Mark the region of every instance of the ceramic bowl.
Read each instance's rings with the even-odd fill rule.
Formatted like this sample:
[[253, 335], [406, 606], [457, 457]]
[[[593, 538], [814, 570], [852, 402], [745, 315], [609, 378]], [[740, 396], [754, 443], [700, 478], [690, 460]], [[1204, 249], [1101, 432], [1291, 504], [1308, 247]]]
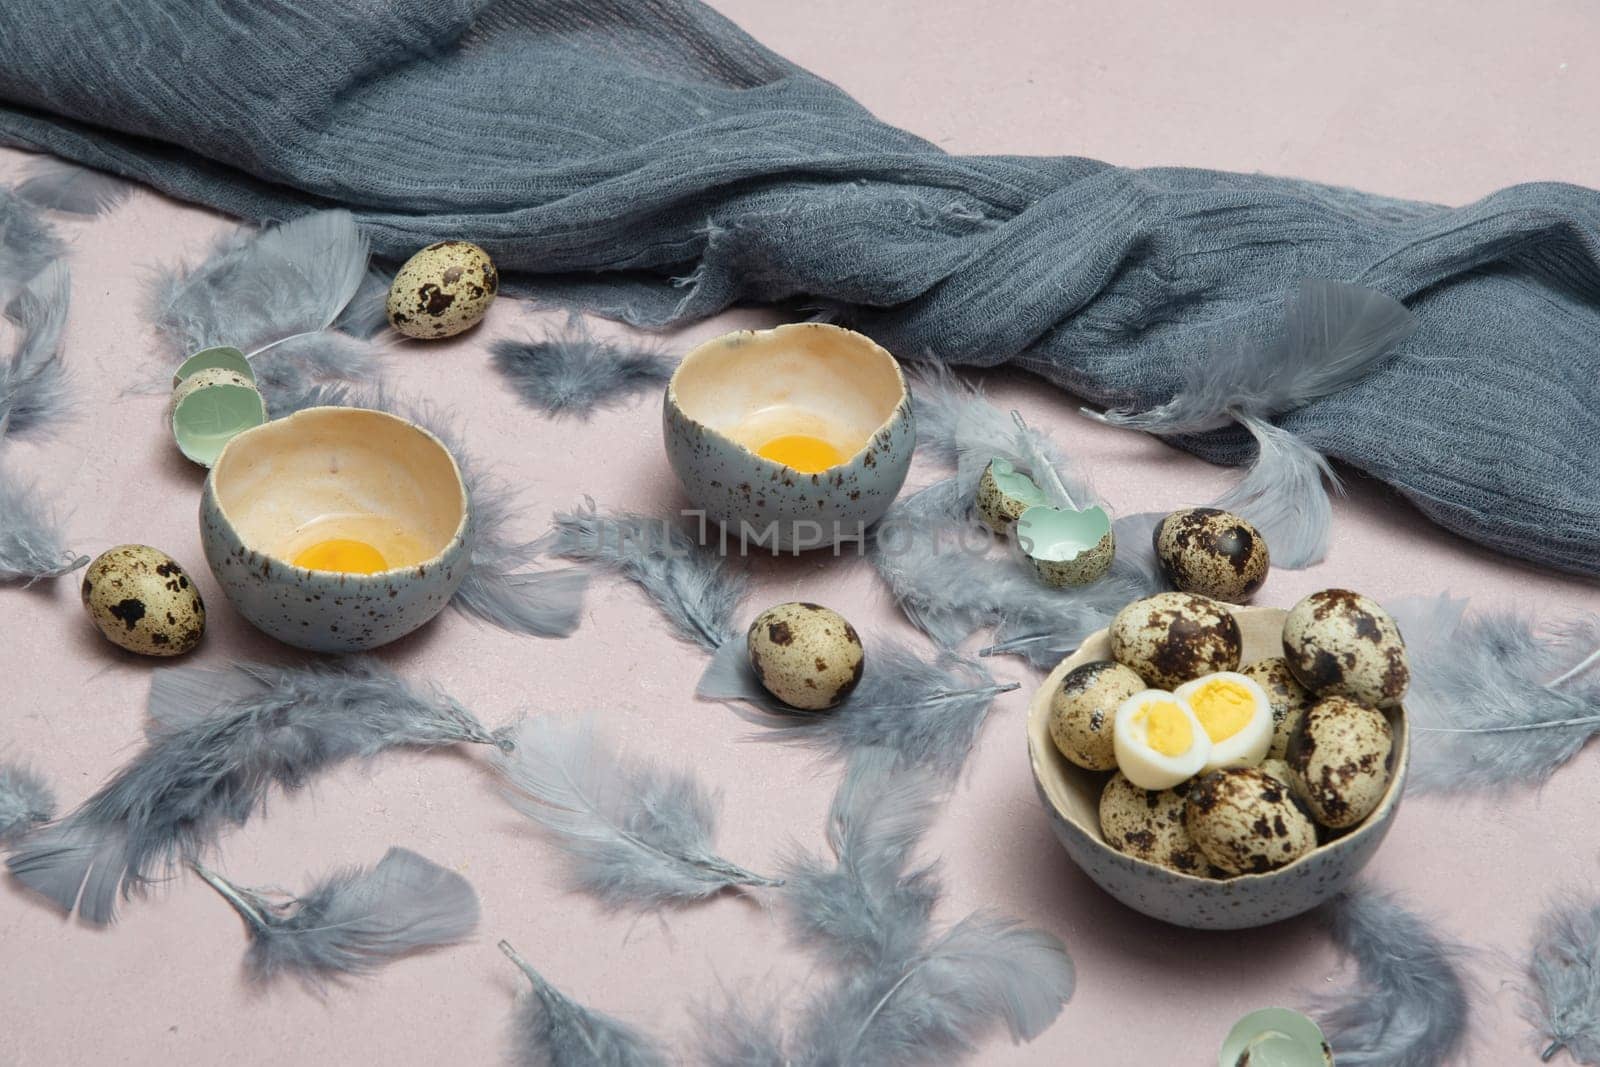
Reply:
[[[1031, 700], [1028, 724], [1029, 753], [1036, 787], [1057, 836], [1071, 859], [1111, 896], [1141, 913], [1181, 926], [1200, 929], [1237, 929], [1267, 925], [1307, 911], [1333, 896], [1370, 860], [1389, 830], [1403, 792], [1409, 756], [1409, 726], [1403, 706], [1387, 712], [1394, 734], [1392, 771], [1387, 790], [1372, 814], [1361, 825], [1323, 844], [1295, 862], [1271, 872], [1217, 880], [1180, 873], [1118, 852], [1102, 839], [1097, 805], [1108, 774], [1081, 769], [1061, 756], [1051, 738], [1048, 726], [1051, 696], [1067, 672], [1086, 662], [1111, 658], [1108, 635], [1103, 629], [1086, 639], [1076, 653], [1057, 665]], [[1244, 664], [1281, 655], [1281, 632], [1287, 612], [1276, 607], [1231, 608], [1242, 630]]]
[[[855, 537], [886, 512], [905, 480], [916, 441], [909, 392], [898, 364], [888, 352], [863, 335], [827, 324], [791, 324], [768, 330], [728, 334], [695, 347], [681, 362], [666, 389], [663, 418], [666, 453], [691, 502], [750, 550], [815, 548]], [[778, 440], [799, 435], [826, 443], [835, 458], [832, 462], [793, 465], [764, 455]]]
[[[410, 633], [433, 618], [450, 600], [468, 571], [473, 532], [468, 494], [455, 459], [436, 436], [405, 420], [380, 411], [318, 406], [238, 434], [227, 443], [206, 480], [200, 505], [200, 526], [206, 559], [229, 601], [255, 626], [287, 644], [318, 651], [347, 652], [371, 649]], [[369, 574], [311, 568], [291, 562], [310, 548], [334, 540], [356, 541], [377, 551], [388, 567]]]

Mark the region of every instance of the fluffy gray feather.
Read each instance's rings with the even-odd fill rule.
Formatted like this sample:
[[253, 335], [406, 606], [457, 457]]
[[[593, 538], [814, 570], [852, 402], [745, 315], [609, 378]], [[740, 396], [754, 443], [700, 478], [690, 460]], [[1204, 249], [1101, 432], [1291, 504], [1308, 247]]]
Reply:
[[745, 638], [735, 636], [716, 652], [696, 688], [700, 698], [746, 704], [745, 718], [771, 729], [759, 736], [809, 745], [835, 757], [846, 758], [862, 748], [883, 748], [895, 753], [904, 765], [922, 768], [952, 778], [962, 770], [996, 696], [1020, 688], [1017, 684], [997, 684], [981, 663], [948, 651], [928, 660], [898, 642], [885, 642], [867, 650], [862, 681], [838, 707], [824, 712], [800, 712], [776, 700], [761, 686], [749, 664]]
[[21, 198], [38, 207], [69, 214], [91, 217], [109, 212], [126, 201], [135, 189], [135, 185], [127, 179], [101, 171], [69, 163], [53, 157], [44, 157], [30, 163], [24, 170], [24, 180], [17, 185], [16, 191]]
[[46, 266], [64, 254], [65, 245], [52, 226], [43, 220], [35, 208], [6, 187], [0, 187], [0, 307], [7, 306], [18, 290]]
[[1357, 965], [1358, 982], [1344, 994], [1325, 999], [1318, 1014], [1340, 1067], [1441, 1067], [1464, 1045], [1469, 1023], [1469, 988], [1456, 967], [1462, 950], [1442, 939], [1425, 920], [1406, 909], [1390, 896], [1363, 888], [1344, 891], [1322, 909], [1337, 947]]
[[1466, 600], [1444, 597], [1396, 601], [1388, 605], [1406, 641], [1413, 681], [1405, 702], [1417, 739], [1407, 788], [1445, 792], [1511, 787], [1543, 782], [1600, 731], [1600, 672], [1593, 663], [1600, 646], [1600, 621], [1593, 616], [1571, 620], [1540, 634], [1533, 623], [1509, 611], [1468, 613]]
[[1579, 1064], [1600, 1065], [1600, 902], [1568, 896], [1556, 901], [1541, 915], [1527, 972], [1531, 985], [1526, 994], [1525, 1015], [1540, 1034], [1543, 1061], [1550, 1061], [1563, 1049]]
[[252, 356], [250, 360], [257, 382], [271, 417], [280, 417], [307, 406], [314, 391], [344, 389], [353, 390], [355, 383], [369, 383], [378, 377], [379, 363], [376, 349], [366, 342], [332, 330], [295, 335]]
[[57, 528], [57, 522], [33, 487], [19, 480], [4, 463], [0, 463], [0, 582], [31, 582], [61, 576], [86, 565], [90, 557], [76, 555], [69, 551]]
[[397, 746], [430, 747], [458, 743], [503, 744], [461, 706], [442, 694], [417, 689], [372, 659], [353, 659], [299, 667], [244, 665], [223, 671], [166, 667], [152, 677], [145, 748], [72, 814], [32, 835], [7, 861], [14, 878], [66, 910], [100, 925], [114, 920], [118, 895], [127, 899], [168, 874], [178, 862], [198, 862], [228, 826], [242, 825], [263, 806], [270, 788], [299, 789], [318, 773], [350, 759], [370, 757]]
[[70, 275], [65, 260], [59, 258], [43, 269], [20, 290], [8, 312], [17, 325], [17, 343], [9, 360], [0, 364], [0, 437], [24, 437], [38, 433], [65, 411], [69, 397], [65, 369], [61, 359], [62, 337], [70, 301]]
[[781, 1026], [782, 1005], [775, 1000], [759, 1000], [741, 991], [727, 991], [721, 1004], [703, 1004], [694, 1012], [697, 1060], [704, 1067], [790, 1067], [785, 1048], [785, 1035]]
[[394, 272], [372, 264], [368, 269], [355, 294], [334, 323], [335, 328], [352, 336], [366, 340], [373, 339], [388, 327], [387, 300], [394, 278]]
[[709, 651], [715, 651], [736, 635], [732, 620], [745, 591], [744, 577], [711, 549], [701, 545], [671, 521], [627, 513], [600, 515], [591, 500], [585, 508], [554, 515], [552, 529], [541, 544], [550, 555], [583, 563], [591, 569], [620, 575], [640, 587], [656, 604], [677, 634]]
[[525, 404], [552, 416], [573, 415], [586, 418], [601, 407], [620, 403], [640, 393], [660, 389], [672, 375], [673, 364], [654, 347], [639, 347], [593, 336], [582, 317], [573, 314], [563, 330], [547, 332], [543, 339], [499, 340], [491, 348], [494, 366]]
[[562, 722], [550, 716], [526, 720], [513, 735], [516, 747], [497, 758], [509, 803], [544, 828], [550, 841], [569, 855], [572, 884], [612, 908], [635, 907], [651, 909], [701, 900], [737, 886], [767, 887], [782, 884], [731, 863], [714, 853], [715, 800], [689, 772], [668, 772], [647, 764], [631, 764], [598, 740], [592, 721]]
[[245, 963], [251, 979], [262, 984], [290, 974], [314, 990], [321, 990], [328, 980], [370, 973], [399, 958], [420, 950], [463, 941], [476, 929], [480, 911], [476, 893], [464, 878], [404, 848], [391, 847], [375, 867], [341, 869], [317, 881], [303, 896], [288, 896], [268, 890], [241, 887], [195, 863], [195, 871], [231, 904], [245, 922], [251, 941]]
[[0, 763], [0, 846], [6, 846], [21, 839], [36, 827], [53, 819], [56, 808], [53, 792], [42, 778], [26, 767], [11, 763]]
[[669, 1060], [654, 1041], [636, 1029], [616, 1019], [578, 1004], [548, 983], [507, 941], [500, 941], [499, 947], [529, 979], [532, 989], [519, 998], [514, 1017], [510, 1061], [518, 1067], [665, 1067]]
[[1289, 569], [1303, 569], [1321, 561], [1326, 554], [1332, 518], [1329, 490], [1342, 493], [1342, 485], [1325, 457], [1293, 434], [1264, 419], [1241, 413], [1237, 420], [1249, 430], [1257, 443], [1257, 455], [1243, 479], [1215, 501], [1215, 506], [1247, 518], [1268, 541], [1273, 563]]

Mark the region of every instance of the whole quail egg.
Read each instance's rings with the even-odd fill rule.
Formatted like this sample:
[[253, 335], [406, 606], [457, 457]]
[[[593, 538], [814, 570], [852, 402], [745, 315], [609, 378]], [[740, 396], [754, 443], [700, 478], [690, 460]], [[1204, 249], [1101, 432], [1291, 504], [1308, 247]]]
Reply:
[[1256, 768], [1283, 783], [1292, 789], [1293, 783], [1291, 772], [1288, 763], [1283, 759], [1268, 756]]
[[1230, 767], [1255, 766], [1264, 759], [1270, 746], [1273, 732], [1271, 705], [1265, 692], [1253, 680], [1238, 672], [1217, 672], [1179, 686], [1174, 693], [1189, 704], [1210, 739], [1211, 751], [1203, 767], [1204, 772]]
[[1310, 818], [1298, 807], [1284, 783], [1257, 768], [1236, 768], [1214, 772], [1192, 784], [1186, 799], [1185, 824], [1191, 838], [1210, 863], [1230, 874], [1262, 873], [1282, 867], [1309, 853], [1316, 845], [1316, 829]]
[[854, 628], [836, 611], [812, 603], [788, 602], [766, 609], [751, 624], [747, 636], [749, 662], [760, 683], [779, 700], [801, 710], [823, 710], [836, 706], [852, 692], [863, 674], [863, 647]]
[[1175, 589], [1233, 603], [1246, 603], [1265, 581], [1271, 564], [1267, 543], [1253, 525], [1241, 517], [1215, 508], [1191, 508], [1170, 513], [1153, 528], [1153, 546], [1163, 572]]
[[1399, 704], [1409, 684], [1409, 670], [1404, 641], [1393, 618], [1372, 599], [1345, 589], [1329, 589], [1309, 594], [1289, 611], [1283, 630], [1284, 658], [1299, 681], [1317, 696], [1342, 695], [1381, 709]]
[[1274, 732], [1267, 756], [1280, 759], [1285, 756], [1289, 740], [1303, 718], [1305, 710], [1313, 698], [1294, 676], [1286, 660], [1281, 657], [1272, 657], [1249, 664], [1241, 668], [1241, 673], [1255, 681], [1267, 695], [1272, 710]]
[[1342, 696], [1328, 696], [1311, 705], [1289, 747], [1287, 760], [1296, 794], [1304, 800], [1319, 823], [1335, 830], [1356, 826], [1376, 808], [1387, 788], [1393, 740], [1392, 728], [1383, 713]]
[[82, 602], [97, 627], [108, 640], [126, 650], [147, 656], [168, 657], [184, 654], [199, 644], [205, 628], [205, 610], [198, 589], [175, 559], [148, 545], [126, 544], [105, 551], [88, 566], [81, 585]]
[[1049, 730], [1055, 745], [1065, 758], [1078, 766], [1095, 771], [1114, 770], [1117, 766], [1114, 749], [1113, 726], [1118, 707], [1129, 697], [1146, 689], [1144, 681], [1129, 668], [1108, 659], [1083, 664], [1066, 674], [1051, 699]]
[[1106, 842], [1122, 853], [1186, 874], [1205, 876], [1208, 865], [1188, 834], [1185, 823], [1185, 797], [1191, 783], [1182, 783], [1170, 790], [1146, 791], [1134, 785], [1125, 775], [1118, 773], [1109, 779], [1100, 798], [1099, 815], [1102, 834]]
[[483, 319], [498, 290], [498, 275], [490, 256], [479, 246], [457, 239], [432, 244], [415, 253], [398, 271], [391, 286], [386, 305], [389, 322], [400, 334], [419, 339], [445, 338], [464, 332]]
[[1208, 673], [1237, 670], [1241, 659], [1242, 637], [1237, 621], [1223, 605], [1207, 598], [1180, 592], [1165, 592], [1130, 603], [1117, 614], [1109, 629], [1113, 658], [1135, 671], [1151, 685], [1169, 689]]

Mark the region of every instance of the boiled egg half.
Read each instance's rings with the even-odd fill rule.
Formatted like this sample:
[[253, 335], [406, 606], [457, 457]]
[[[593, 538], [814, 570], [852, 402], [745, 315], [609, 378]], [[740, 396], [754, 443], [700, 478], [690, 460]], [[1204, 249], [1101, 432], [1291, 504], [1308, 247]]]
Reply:
[[1206, 675], [1177, 687], [1174, 694], [1192, 710], [1210, 740], [1210, 753], [1201, 770], [1208, 772], [1221, 769], [1256, 766], [1264, 759], [1271, 745], [1274, 728], [1270, 699], [1262, 687], [1250, 677], [1236, 672], [1219, 672]]
[[1150, 792], [1169, 789], [1189, 779], [1202, 770], [1211, 754], [1211, 742], [1195, 712], [1181, 696], [1163, 690], [1145, 690], [1126, 699], [1118, 707], [1113, 726], [1113, 745], [1118, 768], [1135, 785]]

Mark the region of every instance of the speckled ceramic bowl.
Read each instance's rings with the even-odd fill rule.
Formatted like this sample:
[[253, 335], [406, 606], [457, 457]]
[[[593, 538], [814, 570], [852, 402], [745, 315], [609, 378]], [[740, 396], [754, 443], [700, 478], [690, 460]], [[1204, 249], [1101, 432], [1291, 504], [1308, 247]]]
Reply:
[[[1388, 712], [1394, 732], [1393, 771], [1386, 791], [1377, 808], [1363, 823], [1277, 871], [1218, 880], [1179, 873], [1119, 852], [1105, 842], [1099, 828], [1098, 798], [1109, 775], [1080, 769], [1059, 755], [1048, 729], [1051, 696], [1066, 673], [1085, 662], [1111, 658], [1108, 634], [1100, 630], [1053, 670], [1031, 700], [1028, 724], [1029, 753], [1036, 785], [1056, 834], [1070, 857], [1101, 887], [1130, 908], [1176, 925], [1202, 929], [1237, 929], [1266, 925], [1307, 911], [1336, 894], [1370, 859], [1386, 836], [1402, 795], [1409, 757], [1409, 725], [1403, 707]], [[1232, 608], [1242, 631], [1244, 664], [1281, 655], [1281, 632], [1287, 612], [1277, 608]]]
[[[909, 394], [898, 364], [889, 353], [865, 336], [827, 324], [790, 324], [769, 330], [728, 334], [700, 345], [685, 357], [669, 382], [664, 399], [664, 436], [668, 459], [694, 505], [744, 543], [748, 551], [819, 547], [852, 538], [885, 513], [905, 480], [916, 441]], [[829, 442], [841, 459], [820, 471], [803, 471], [757, 453], [775, 439], [799, 433]]]
[[[408, 634], [433, 618], [450, 600], [468, 571], [473, 540], [469, 497], [454, 457], [434, 435], [402, 418], [364, 408], [310, 408], [237, 435], [227, 443], [206, 480], [200, 506], [201, 535], [207, 560], [228, 599], [252, 624], [287, 644], [318, 651], [349, 652], [374, 648]], [[355, 540], [378, 551], [389, 568], [368, 574], [312, 569], [289, 562], [311, 547], [331, 540]]]

